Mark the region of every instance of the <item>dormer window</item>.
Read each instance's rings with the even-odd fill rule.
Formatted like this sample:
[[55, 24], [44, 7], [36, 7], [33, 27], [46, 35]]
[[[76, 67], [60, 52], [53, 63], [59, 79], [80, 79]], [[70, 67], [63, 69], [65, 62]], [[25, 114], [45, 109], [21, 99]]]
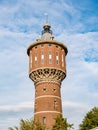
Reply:
[[43, 117], [43, 125], [46, 125], [46, 117]]

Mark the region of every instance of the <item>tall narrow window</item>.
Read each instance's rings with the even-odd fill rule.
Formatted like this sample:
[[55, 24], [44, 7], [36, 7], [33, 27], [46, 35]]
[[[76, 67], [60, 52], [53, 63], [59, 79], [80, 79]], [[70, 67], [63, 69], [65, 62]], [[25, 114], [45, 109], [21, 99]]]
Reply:
[[57, 102], [55, 98], [54, 103], [54, 110], [58, 109], [57, 108]]
[[64, 55], [62, 53], [62, 67], [64, 67]]
[[58, 62], [59, 58], [58, 56], [58, 52], [56, 52], [56, 64], [60, 63]]
[[52, 51], [49, 51], [49, 64], [52, 64]]
[[32, 68], [32, 51], [30, 51], [30, 68]]
[[44, 51], [42, 51], [41, 54], [41, 63], [44, 64]]
[[47, 124], [46, 123], [46, 117], [43, 117], [43, 125]]
[[36, 53], [34, 58], [36, 58], [34, 60], [36, 66], [37, 64], [37, 55]]

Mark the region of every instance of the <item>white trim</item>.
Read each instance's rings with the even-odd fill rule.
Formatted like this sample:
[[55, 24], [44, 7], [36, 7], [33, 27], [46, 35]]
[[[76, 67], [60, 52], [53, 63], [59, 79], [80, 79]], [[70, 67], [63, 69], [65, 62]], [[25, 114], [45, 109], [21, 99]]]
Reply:
[[40, 112], [35, 112], [34, 115], [42, 113], [57, 113], [62, 114], [62, 112], [54, 111], [38, 111]]
[[61, 97], [52, 95], [42, 95], [44, 96], [39, 96], [35, 98], [35, 100], [39, 98], [52, 97], [61, 99]]

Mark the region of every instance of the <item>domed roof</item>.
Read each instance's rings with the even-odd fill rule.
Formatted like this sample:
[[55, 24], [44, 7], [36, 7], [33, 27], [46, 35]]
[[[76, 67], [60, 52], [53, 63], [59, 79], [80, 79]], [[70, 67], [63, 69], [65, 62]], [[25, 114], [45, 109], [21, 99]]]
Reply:
[[43, 26], [42, 34], [41, 39], [42, 40], [53, 40], [52, 30], [50, 30], [51, 27], [49, 23], [47, 21]]

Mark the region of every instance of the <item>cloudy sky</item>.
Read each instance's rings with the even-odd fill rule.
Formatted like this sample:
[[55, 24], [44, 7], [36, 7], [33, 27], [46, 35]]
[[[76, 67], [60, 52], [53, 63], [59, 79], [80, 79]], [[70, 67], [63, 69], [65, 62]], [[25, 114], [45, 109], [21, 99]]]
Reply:
[[34, 90], [34, 86], [33, 82], [29, 79], [28, 74], [28, 57], [26, 51], [28, 46], [38, 38], [39, 38], [42, 30], [43, 25], [45, 22], [45, 17], [44, 15], [47, 11], [48, 15], [48, 20], [51, 25], [56, 40], [64, 43], [68, 47], [67, 64], [67, 75], [66, 79], [62, 82], [62, 93], [63, 111], [63, 115], [67, 118], [69, 123], [73, 123], [75, 130], [77, 130], [79, 124], [82, 120], [85, 114], [95, 106], [98, 107], [98, 0], [0, 0], [0, 130], [7, 130], [11, 126], [19, 125], [20, 118], [26, 119], [30, 119], [33, 115]]

